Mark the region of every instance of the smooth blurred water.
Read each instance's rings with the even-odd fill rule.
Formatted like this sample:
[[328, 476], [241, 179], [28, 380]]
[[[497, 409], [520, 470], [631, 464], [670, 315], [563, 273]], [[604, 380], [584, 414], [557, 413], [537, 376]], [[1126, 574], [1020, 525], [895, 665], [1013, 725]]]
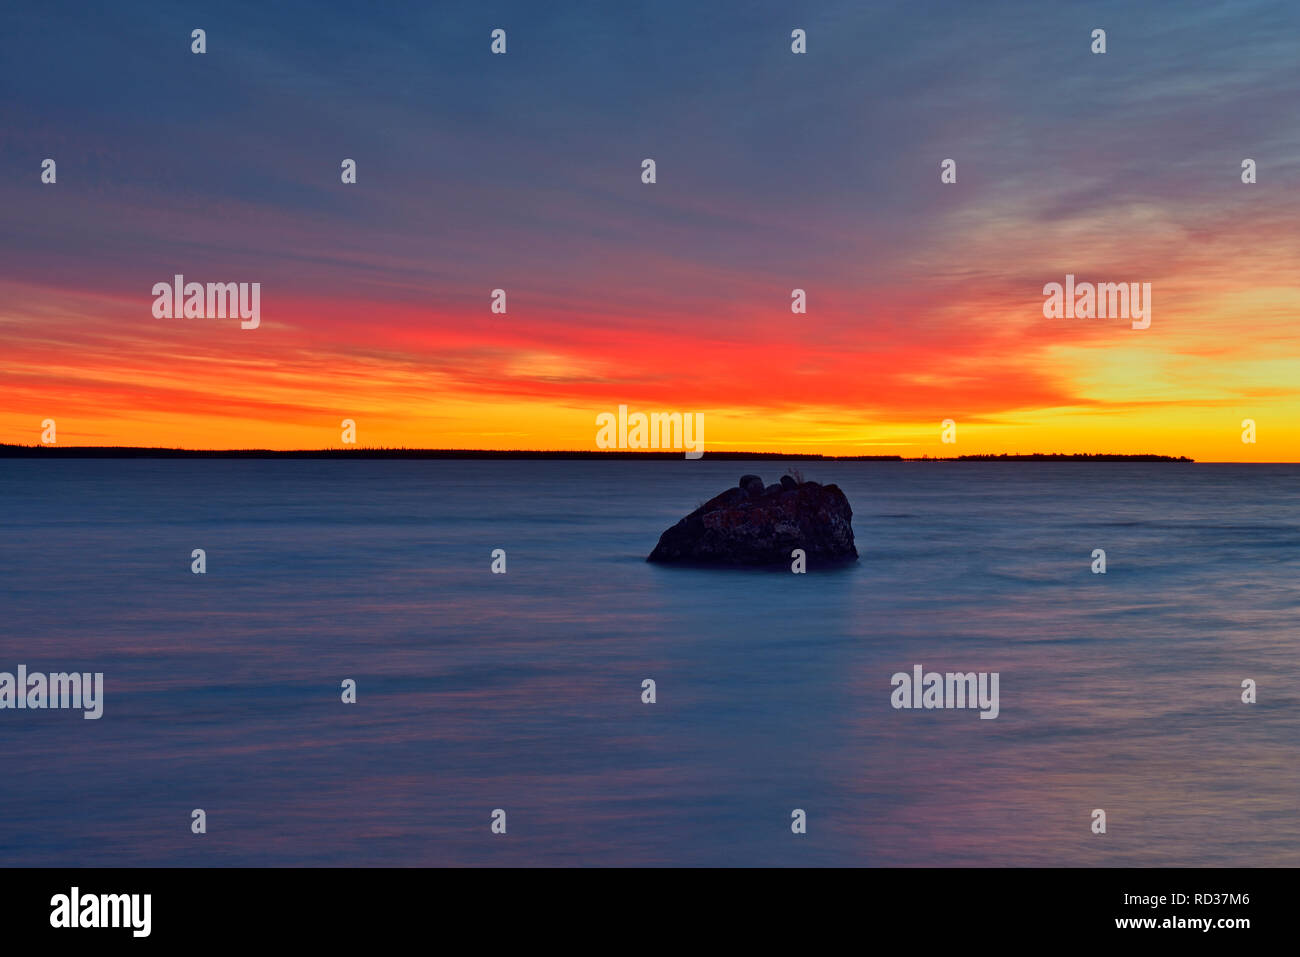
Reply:
[[[0, 711], [0, 863], [28, 865], [579, 865], [1074, 865], [1300, 865], [1300, 666], [1297, 662], [1300, 468], [1291, 466], [1029, 463], [795, 463], [809, 478], [842, 486], [854, 508], [859, 564], [810, 574], [665, 568], [643, 562], [662, 529], [751, 470], [775, 482], [786, 464], [711, 461], [690, 462], [159, 460], [0, 460], [0, 671], [104, 671], [105, 717], [87, 722], [75, 711]], [[933, 671], [999, 671], [1001, 717], [982, 721], [975, 710], [893, 710], [889, 677], [918, 663]], [[207, 549], [207, 575], [190, 574], [191, 549]], [[489, 573], [491, 550], [507, 549], [508, 574]], [[489, 832], [492, 809], [507, 809], [508, 834]], [[208, 834], [190, 833], [191, 808], [207, 811]], [[1091, 809], [1107, 810], [1108, 834], [1090, 833]], [[808, 834], [791, 834], [791, 809], [807, 810]], [[342, 679], [358, 681], [358, 704], [340, 703]], [[1240, 703], [1242, 679], [1258, 681], [1258, 704]], [[1090, 573], [1092, 549], [1106, 549], [1108, 574]], [[658, 703], [640, 702], [644, 677], [658, 682]]]

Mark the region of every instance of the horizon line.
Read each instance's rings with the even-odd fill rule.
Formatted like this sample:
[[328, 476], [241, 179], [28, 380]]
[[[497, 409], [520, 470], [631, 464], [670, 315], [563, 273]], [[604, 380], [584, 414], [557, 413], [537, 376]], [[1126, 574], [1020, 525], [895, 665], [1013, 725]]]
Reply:
[[[58, 457], [73, 458], [149, 458], [190, 457], [303, 458], [342, 457], [396, 459], [556, 459], [679, 460], [685, 457], [684, 450], [562, 450], [518, 449], [506, 450], [369, 446], [279, 450], [258, 448], [198, 449], [157, 446], [85, 446], [0, 443], [0, 458]], [[701, 454], [701, 458], [730, 460], [879, 461], [919, 462], [924, 461], [1105, 461], [1196, 463], [1194, 458], [1151, 453], [1066, 452], [1002, 453], [972, 453], [949, 456], [882, 454], [836, 455], [822, 453], [721, 450]], [[1298, 464], [1286, 462], [1222, 462], [1205, 464]]]

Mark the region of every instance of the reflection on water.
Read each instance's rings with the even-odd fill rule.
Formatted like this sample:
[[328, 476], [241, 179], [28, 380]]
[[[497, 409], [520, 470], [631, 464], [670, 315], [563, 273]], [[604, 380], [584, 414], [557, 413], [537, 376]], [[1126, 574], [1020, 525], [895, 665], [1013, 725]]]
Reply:
[[[1080, 464], [799, 463], [808, 477], [841, 485], [854, 507], [860, 564], [810, 575], [672, 569], [643, 562], [662, 529], [749, 470], [775, 482], [779, 466], [700, 462], [0, 461], [0, 669], [104, 671], [105, 717], [93, 722], [69, 711], [1, 711], [0, 862], [8, 864], [162, 865], [415, 864], [1300, 865], [1296, 584], [1300, 561], [1297, 467]], [[979, 721], [977, 711], [894, 711], [889, 676], [919, 663], [929, 671], [999, 671], [1001, 716]], [[489, 574], [491, 549], [508, 550], [508, 575]], [[207, 810], [209, 834], [190, 834], [190, 809]], [[492, 809], [507, 809], [508, 835], [489, 833]], [[207, 549], [207, 576], [190, 574], [190, 551]], [[1241, 679], [1258, 681], [1259, 704], [1240, 703]], [[790, 834], [791, 809], [808, 811], [808, 834]], [[1107, 809], [1108, 834], [1090, 834], [1091, 810]], [[357, 679], [358, 704], [339, 702], [342, 679]], [[1090, 553], [1105, 547], [1109, 573], [1090, 574]], [[641, 704], [642, 678], [657, 680], [658, 703]]]

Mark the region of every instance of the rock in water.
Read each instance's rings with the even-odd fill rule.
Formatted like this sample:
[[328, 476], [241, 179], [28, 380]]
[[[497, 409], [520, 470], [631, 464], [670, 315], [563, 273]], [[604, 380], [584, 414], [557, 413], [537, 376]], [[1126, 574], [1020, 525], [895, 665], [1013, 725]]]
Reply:
[[665, 531], [647, 560], [652, 562], [739, 566], [790, 565], [792, 549], [801, 548], [806, 552], [809, 567], [858, 559], [851, 525], [852, 511], [845, 494], [835, 485], [823, 486], [815, 482], [784, 482], [764, 488], [758, 476], [744, 475], [739, 485], [719, 494]]

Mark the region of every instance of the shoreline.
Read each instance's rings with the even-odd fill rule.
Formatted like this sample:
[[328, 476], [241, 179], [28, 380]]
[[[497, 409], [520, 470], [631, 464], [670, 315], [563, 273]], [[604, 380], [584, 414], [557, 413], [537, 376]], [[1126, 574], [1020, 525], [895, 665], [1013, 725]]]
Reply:
[[[218, 450], [108, 446], [29, 446], [0, 444], [0, 458], [221, 458], [292, 459], [344, 458], [393, 460], [407, 459], [604, 460], [675, 461], [684, 459], [682, 451], [577, 451], [371, 448], [328, 448], [309, 450], [228, 449]], [[1149, 454], [1085, 453], [972, 454], [948, 457], [885, 455], [861, 455], [839, 456], [814, 453], [782, 453], [731, 451], [706, 452], [704, 458], [721, 461], [920, 462], [1148, 462], [1195, 463], [1190, 457]], [[1262, 463], [1220, 463], [1225, 464], [1266, 464]]]

